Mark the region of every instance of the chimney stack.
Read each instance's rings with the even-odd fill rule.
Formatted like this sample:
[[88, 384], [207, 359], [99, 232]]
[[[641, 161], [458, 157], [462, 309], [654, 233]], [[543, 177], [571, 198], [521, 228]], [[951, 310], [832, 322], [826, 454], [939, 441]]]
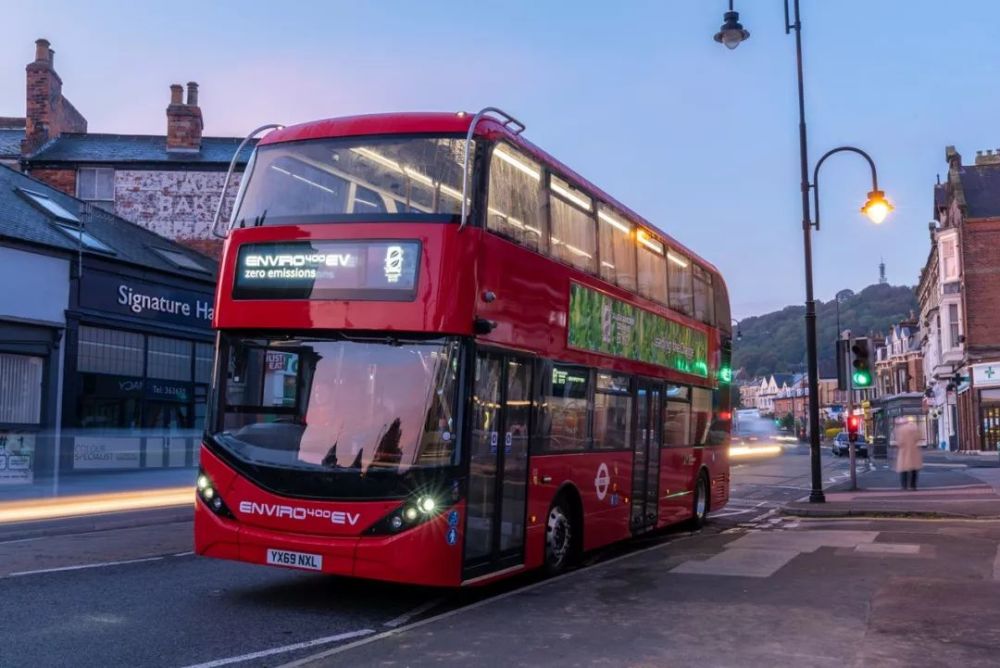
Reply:
[[982, 165], [995, 165], [1000, 164], [1000, 148], [995, 152], [991, 149], [987, 149], [984, 151], [976, 151], [975, 165], [979, 166]]
[[63, 133], [87, 133], [87, 121], [62, 94], [62, 81], [53, 68], [54, 53], [48, 40], [41, 38], [36, 41], [35, 60], [26, 66], [26, 111], [25, 138], [22, 143], [22, 155], [29, 156], [47, 142], [58, 137]]
[[196, 82], [188, 82], [187, 87], [187, 103], [182, 102], [183, 87], [179, 84], [171, 84], [171, 99], [166, 111], [167, 117], [167, 130], [166, 147], [168, 151], [198, 153], [200, 149], [203, 126], [202, 114], [198, 102], [198, 86]]

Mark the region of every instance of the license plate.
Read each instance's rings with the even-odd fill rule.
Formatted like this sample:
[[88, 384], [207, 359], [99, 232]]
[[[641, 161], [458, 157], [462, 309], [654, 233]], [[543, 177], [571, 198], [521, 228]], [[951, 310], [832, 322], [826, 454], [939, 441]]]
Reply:
[[318, 571], [322, 571], [322, 555], [274, 549], [267, 549], [267, 564]]

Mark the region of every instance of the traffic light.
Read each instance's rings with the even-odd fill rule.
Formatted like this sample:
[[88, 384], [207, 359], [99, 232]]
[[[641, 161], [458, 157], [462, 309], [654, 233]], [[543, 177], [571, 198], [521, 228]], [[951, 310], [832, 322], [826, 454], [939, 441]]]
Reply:
[[860, 428], [860, 417], [856, 416], [849, 416], [847, 421], [849, 441], [852, 442], [857, 442]]
[[853, 368], [852, 379], [853, 387], [858, 389], [870, 387], [873, 381], [873, 376], [871, 368], [869, 342], [868, 338], [859, 338], [855, 340], [851, 350], [853, 357]]

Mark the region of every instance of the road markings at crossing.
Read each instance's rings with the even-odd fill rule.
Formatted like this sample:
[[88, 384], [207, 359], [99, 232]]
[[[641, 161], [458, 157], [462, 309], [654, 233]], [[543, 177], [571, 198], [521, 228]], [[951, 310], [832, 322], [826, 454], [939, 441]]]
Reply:
[[370, 635], [376, 632], [371, 629], [362, 629], [302, 642], [232, 657], [225, 658], [189, 666], [186, 668], [212, 668], [244, 662], [275, 655], [319, 646]]

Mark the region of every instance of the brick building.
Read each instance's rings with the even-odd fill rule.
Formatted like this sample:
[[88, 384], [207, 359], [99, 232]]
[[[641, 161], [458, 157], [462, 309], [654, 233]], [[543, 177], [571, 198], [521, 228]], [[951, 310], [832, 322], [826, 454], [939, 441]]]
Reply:
[[963, 165], [961, 155], [952, 147], [947, 147], [948, 179], [935, 187], [935, 224], [931, 229], [931, 252], [922, 271], [918, 292], [921, 304], [921, 319], [928, 332], [922, 342], [927, 361], [929, 406], [932, 417], [932, 437], [940, 444], [963, 450], [997, 450], [1000, 442], [1000, 151], [978, 152], [973, 165]]
[[[54, 67], [54, 52], [46, 39], [36, 40], [35, 60], [26, 66], [26, 97], [25, 118], [0, 118], [0, 160], [10, 163], [10, 145], [20, 136], [19, 165], [24, 172], [70, 195], [81, 198], [153, 232], [217, 257], [221, 251], [221, 242], [212, 235], [211, 225], [230, 161], [242, 137], [203, 137], [203, 120], [196, 82], [172, 85], [166, 112], [166, 133], [162, 135], [134, 135], [89, 133], [85, 117], [63, 96], [63, 83]], [[223, 213], [227, 213], [252, 147], [248, 146], [240, 157]]]

